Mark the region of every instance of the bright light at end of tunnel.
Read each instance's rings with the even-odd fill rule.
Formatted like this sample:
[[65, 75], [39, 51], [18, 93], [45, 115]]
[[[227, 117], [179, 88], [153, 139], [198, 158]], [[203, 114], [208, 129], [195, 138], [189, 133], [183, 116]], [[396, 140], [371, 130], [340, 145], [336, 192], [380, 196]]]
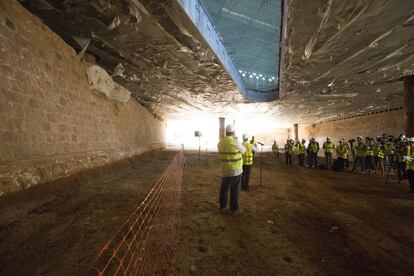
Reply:
[[[199, 120], [195, 119], [187, 120], [171, 120], [167, 122], [166, 129], [166, 140], [170, 147], [179, 148], [183, 143], [186, 150], [198, 150], [200, 144], [202, 152], [208, 149], [208, 151], [216, 151], [219, 140], [219, 120], [211, 118]], [[268, 118], [244, 118], [240, 115], [235, 117], [226, 117], [226, 125], [234, 120], [235, 122], [236, 135], [241, 143], [242, 141], [242, 136], [245, 132], [249, 137], [254, 136], [260, 141], [262, 141], [269, 146], [273, 140], [279, 137], [275, 137], [280, 133], [280, 129], [290, 127], [290, 124], [284, 124]], [[195, 131], [201, 131], [202, 135], [201, 138], [195, 137]]]

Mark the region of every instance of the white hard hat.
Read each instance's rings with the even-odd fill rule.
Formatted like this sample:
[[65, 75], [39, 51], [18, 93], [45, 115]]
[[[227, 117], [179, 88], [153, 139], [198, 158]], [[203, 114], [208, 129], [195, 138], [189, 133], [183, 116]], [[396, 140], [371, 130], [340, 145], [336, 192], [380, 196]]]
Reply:
[[410, 143], [414, 143], [414, 137], [410, 137], [412, 138], [408, 138], [407, 141]]
[[235, 132], [235, 128], [233, 124], [230, 124], [226, 126], [226, 133], [234, 133]]
[[248, 135], [249, 134], [243, 134], [242, 136], [243, 140], [245, 140], [249, 138]]

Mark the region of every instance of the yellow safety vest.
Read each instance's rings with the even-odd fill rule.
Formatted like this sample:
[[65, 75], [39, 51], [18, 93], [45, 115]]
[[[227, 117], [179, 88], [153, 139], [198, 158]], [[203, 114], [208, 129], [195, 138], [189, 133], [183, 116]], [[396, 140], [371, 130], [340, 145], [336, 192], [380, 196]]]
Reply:
[[317, 153], [318, 148], [318, 144], [316, 142], [312, 142], [314, 143], [311, 143], [310, 147], [312, 152]]
[[272, 149], [273, 152], [278, 152], [279, 150], [279, 148], [277, 144], [273, 144]]
[[379, 158], [384, 159], [384, 151], [381, 149], [379, 149], [377, 155], [375, 155]]
[[292, 155], [294, 151], [293, 149], [293, 145], [289, 144], [285, 144], [285, 152], [290, 153], [288, 154]]
[[356, 152], [357, 150], [356, 155], [358, 157], [365, 157], [366, 155], [366, 145], [362, 142], [360, 143], [358, 143], [356, 147]]
[[380, 145], [378, 143], [374, 143], [373, 148], [373, 154], [374, 156], [378, 156], [380, 149]]
[[383, 147], [385, 147], [385, 153], [388, 155], [394, 155], [395, 153], [395, 148], [393, 144], [387, 144]]
[[[414, 171], [414, 160], [412, 161], [407, 160], [406, 163], [406, 169], [409, 170], [410, 170]], [[407, 155], [405, 155], [414, 159], [414, 150], [412, 153], [411, 151], [411, 147], [408, 147], [407, 150]]]
[[366, 147], [366, 156], [374, 156], [374, 154], [373, 145], [371, 144], [367, 144]]
[[299, 145], [293, 145], [293, 153], [297, 155], [300, 153]]
[[339, 145], [336, 150], [338, 157], [345, 159], [347, 159], [348, 154], [348, 150], [346, 146], [342, 145]]
[[300, 154], [304, 154], [306, 151], [305, 145], [301, 143], [299, 143], [298, 148], [299, 148], [299, 152]]
[[350, 157], [351, 151], [351, 150], [348, 144], [344, 144], [344, 146], [346, 149], [346, 157], [347, 159], [349, 155]]
[[244, 145], [246, 149], [245, 153], [242, 154], [243, 160], [243, 165], [252, 165], [253, 163], [253, 156], [252, 145], [247, 141], [243, 142], [243, 146]]
[[236, 146], [236, 142], [234, 138], [231, 136], [226, 136], [219, 141], [218, 147], [220, 156], [220, 160], [222, 172], [227, 172], [231, 173], [241, 169], [243, 164], [242, 155], [239, 148]]
[[325, 152], [333, 152], [333, 148], [335, 147], [334, 143], [331, 142], [327, 143], [329, 142], [325, 142]]

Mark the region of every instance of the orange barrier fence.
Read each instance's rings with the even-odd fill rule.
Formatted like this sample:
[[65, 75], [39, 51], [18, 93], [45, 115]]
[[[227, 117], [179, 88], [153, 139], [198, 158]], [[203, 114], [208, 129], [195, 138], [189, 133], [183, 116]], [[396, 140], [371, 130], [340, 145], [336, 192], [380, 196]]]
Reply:
[[99, 253], [93, 267], [99, 275], [171, 275], [174, 271], [174, 257], [178, 242], [178, 238], [180, 209], [180, 201], [182, 177], [182, 163], [183, 155], [180, 151], [175, 157], [172, 162], [146, 197], [138, 207], [130, 216], [111, 240], [107, 242], [103, 248]]

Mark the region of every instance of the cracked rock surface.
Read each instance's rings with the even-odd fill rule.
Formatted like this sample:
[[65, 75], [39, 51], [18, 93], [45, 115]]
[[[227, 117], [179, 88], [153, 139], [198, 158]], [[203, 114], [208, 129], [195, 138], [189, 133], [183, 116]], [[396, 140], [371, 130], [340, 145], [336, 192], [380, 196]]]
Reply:
[[124, 0], [118, 1], [96, 0], [19, 0], [23, 5], [38, 16], [70, 45], [80, 52], [84, 50], [95, 57], [97, 65], [101, 66], [120, 84], [131, 91], [132, 96], [156, 115], [165, 118], [185, 118], [193, 116], [225, 116], [249, 109], [250, 116], [261, 115], [293, 123], [312, 123], [369, 112], [399, 107], [403, 105], [403, 87], [400, 77], [413, 74], [414, 62], [414, 1], [360, 0], [341, 1], [325, 0], [289, 0], [287, 4], [287, 24], [283, 52], [280, 100], [266, 103], [251, 103], [244, 99], [241, 93], [175, 0]]

